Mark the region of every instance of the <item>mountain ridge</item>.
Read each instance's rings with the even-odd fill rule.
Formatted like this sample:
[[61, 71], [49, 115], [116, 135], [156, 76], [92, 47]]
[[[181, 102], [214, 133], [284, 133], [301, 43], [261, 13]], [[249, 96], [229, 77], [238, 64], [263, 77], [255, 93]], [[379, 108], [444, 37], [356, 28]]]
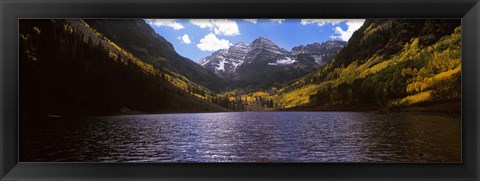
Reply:
[[228, 81], [240, 82], [244, 82], [244, 85], [261, 82], [286, 82], [300, 77], [318, 68], [329, 61], [347, 42], [339, 40], [330, 40], [320, 43], [315, 43], [293, 47], [290, 51], [280, 47], [272, 41], [264, 37], [260, 37], [252, 41], [249, 45], [242, 42], [238, 42], [227, 49], [222, 49], [214, 52], [210, 55], [199, 60], [198, 63], [208, 70], [212, 71], [218, 76]]

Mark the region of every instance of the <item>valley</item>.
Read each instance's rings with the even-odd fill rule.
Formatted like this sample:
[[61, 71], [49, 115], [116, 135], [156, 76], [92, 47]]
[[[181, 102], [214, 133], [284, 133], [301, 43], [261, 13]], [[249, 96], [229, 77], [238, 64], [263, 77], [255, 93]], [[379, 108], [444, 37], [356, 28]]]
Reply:
[[362, 111], [369, 110], [406, 111], [411, 110], [434, 111], [445, 105], [454, 112], [460, 111], [461, 85], [461, 29], [459, 20], [411, 19], [367, 19], [361, 28], [354, 32], [349, 41], [331, 40], [296, 46], [288, 50], [264, 37], [259, 37], [250, 42], [238, 42], [225, 49], [221, 49], [195, 62], [177, 53], [171, 43], [153, 30], [143, 19], [71, 19], [66, 20], [25, 20], [20, 23], [20, 60], [22, 88], [20, 94], [20, 114], [24, 116], [67, 115], [107, 115], [149, 113], [242, 111], [292, 111], [296, 110], [313, 111], [331, 110], [336, 111]]
[[[391, 111], [415, 111], [454, 112], [459, 113], [460, 109], [461, 48], [461, 29], [458, 21], [448, 20], [367, 20], [363, 26], [355, 33], [345, 47], [339, 46], [341, 50], [324, 64], [319, 64], [317, 69], [299, 78], [286, 79], [286, 84], [274, 80], [275, 85], [269, 85], [261, 84], [226, 93], [226, 97], [241, 97], [240, 100], [259, 99], [273, 101], [273, 110], [285, 110], [292, 111], [296, 110], [313, 111], [323, 110], [328, 111], [361, 111], [372, 110]], [[285, 60], [285, 56], [276, 59]], [[244, 104], [252, 104], [246, 100]], [[260, 104], [254, 101], [253, 105]]]
[[[304, 20], [238, 19], [233, 20], [165, 19], [147, 21], [142, 19], [19, 19], [18, 160], [24, 162], [121, 162], [178, 163], [207, 162], [264, 163], [268, 162], [363, 163], [369, 162], [384, 163], [462, 163], [462, 45], [461, 19], [359, 19], [355, 20], [323, 19]], [[305, 32], [294, 34], [279, 27]]]

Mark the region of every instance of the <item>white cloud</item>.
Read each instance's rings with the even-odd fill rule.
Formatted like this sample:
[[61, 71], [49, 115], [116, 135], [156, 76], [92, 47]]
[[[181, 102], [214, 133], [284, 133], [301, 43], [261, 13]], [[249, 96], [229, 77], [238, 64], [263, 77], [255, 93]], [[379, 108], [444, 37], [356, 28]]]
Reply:
[[302, 25], [315, 24], [319, 25], [317, 26], [322, 26], [326, 24], [329, 24], [336, 25], [342, 22], [349, 21], [345, 19], [302, 19], [301, 22]]
[[191, 19], [190, 22], [191, 23], [201, 28], [208, 28], [216, 34], [219, 35], [232, 36], [239, 35], [240, 33], [237, 23], [235, 21], [226, 19]]
[[145, 20], [148, 24], [153, 25], [159, 27], [163, 26], [170, 27], [176, 30], [184, 29], [184, 26], [180, 23], [176, 22], [176, 20], [174, 19], [145, 19]]
[[197, 44], [197, 46], [200, 50], [205, 51], [216, 51], [216, 50], [229, 48], [232, 44], [227, 40], [223, 39], [219, 39], [212, 33], [210, 33], [201, 39], [199, 44]]
[[257, 23], [258, 19], [242, 19], [245, 21], [255, 24]]
[[270, 21], [280, 24], [282, 24], [283, 21], [285, 21], [285, 19], [270, 19]]
[[365, 19], [302, 19], [300, 23], [303, 25], [314, 24], [316, 24], [321, 27], [322, 26], [327, 25], [325, 24], [337, 25], [344, 22], [347, 26], [347, 29], [345, 30], [339, 26], [336, 26], [334, 30], [335, 30], [335, 34], [329, 37], [339, 39], [341, 39], [345, 41], [348, 41], [354, 32], [362, 26], [365, 21]]
[[183, 35], [183, 36], [176, 38], [182, 41], [182, 43], [187, 44], [188, 44], [192, 43], [188, 35], [186, 34]]
[[365, 20], [363, 19], [354, 19], [350, 20], [347, 20], [346, 22], [347, 28], [346, 30], [342, 30], [344, 29], [340, 27], [339, 26], [335, 27], [335, 35], [330, 37], [333, 38], [339, 38], [345, 41], [348, 41], [354, 32], [357, 30], [364, 24]]

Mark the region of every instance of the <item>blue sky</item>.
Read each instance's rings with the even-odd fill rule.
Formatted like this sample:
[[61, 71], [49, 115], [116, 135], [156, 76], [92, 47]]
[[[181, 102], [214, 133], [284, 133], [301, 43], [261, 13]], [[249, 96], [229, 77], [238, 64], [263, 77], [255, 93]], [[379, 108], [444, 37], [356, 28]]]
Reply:
[[279, 46], [288, 50], [296, 46], [309, 44], [316, 42], [320, 43], [332, 39], [341, 39], [348, 41], [352, 33], [363, 25], [365, 19], [146, 19], [145, 21], [159, 34], [172, 43], [176, 51], [181, 55], [195, 61], [210, 55], [217, 50], [226, 48], [240, 41], [249, 44], [258, 37], [264, 37], [274, 42]]

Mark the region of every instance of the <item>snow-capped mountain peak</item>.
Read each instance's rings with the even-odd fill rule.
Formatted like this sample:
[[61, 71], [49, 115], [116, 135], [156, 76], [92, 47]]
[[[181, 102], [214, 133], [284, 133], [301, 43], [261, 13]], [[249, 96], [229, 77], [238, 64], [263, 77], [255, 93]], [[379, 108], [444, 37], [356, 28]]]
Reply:
[[[246, 79], [254, 72], [275, 72], [280, 73], [283, 71], [298, 71], [302, 72], [294, 75], [299, 75], [313, 71], [321, 65], [326, 63], [344, 46], [346, 42], [334, 40], [321, 43], [314, 43], [295, 47], [290, 51], [280, 47], [270, 40], [263, 37], [261, 37], [254, 40], [248, 45], [242, 42], [238, 42], [227, 49], [218, 50], [211, 55], [200, 60], [199, 63], [205, 68], [215, 73], [220, 77], [227, 79], [237, 79], [241, 80]], [[281, 70], [269, 70], [271, 69], [283, 69]], [[297, 69], [295, 70], [289, 68], [291, 68]]]
[[203, 67], [213, 71], [218, 75], [233, 72], [242, 64], [243, 64], [246, 53], [249, 51], [250, 47], [242, 42], [238, 42], [232, 46], [227, 49], [222, 49], [215, 52], [211, 55], [201, 59], [198, 61]]

